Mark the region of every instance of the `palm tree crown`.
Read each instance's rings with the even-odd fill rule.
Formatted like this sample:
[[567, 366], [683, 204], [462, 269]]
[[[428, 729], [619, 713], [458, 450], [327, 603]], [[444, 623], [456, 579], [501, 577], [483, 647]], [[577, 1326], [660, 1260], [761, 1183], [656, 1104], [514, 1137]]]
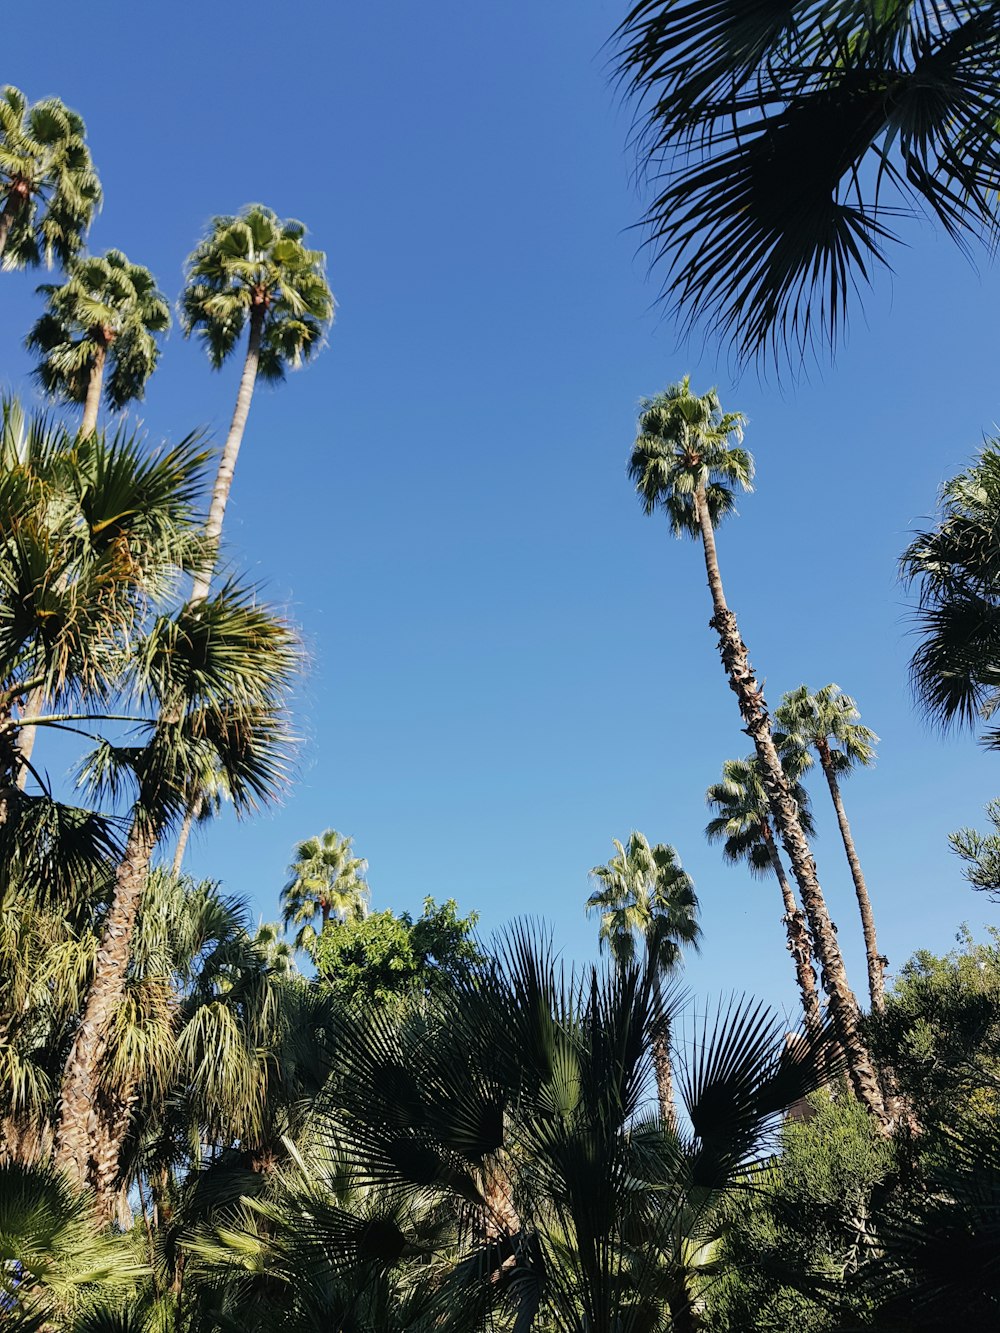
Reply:
[[101, 199], [101, 186], [86, 145], [84, 120], [55, 97], [30, 105], [20, 90], [8, 85], [0, 95], [0, 246], [4, 267], [15, 268], [44, 262], [50, 268], [55, 260], [65, 265], [79, 251]]
[[715, 389], [701, 396], [691, 393], [689, 376], [662, 393], [642, 401], [637, 436], [632, 447], [628, 471], [648, 515], [660, 507], [668, 514], [673, 532], [697, 537], [700, 533], [695, 496], [703, 492], [713, 528], [735, 509], [734, 485], [746, 491], [752, 489], [753, 461], [749, 452], [741, 447], [745, 417], [739, 412], [723, 412]]
[[121, 251], [111, 250], [102, 255], [72, 261], [67, 280], [63, 285], [43, 284], [38, 291], [45, 295], [47, 308], [28, 335], [27, 346], [41, 354], [36, 376], [49, 394], [66, 402], [85, 403], [96, 372], [103, 374], [106, 357], [111, 369], [102, 388], [109, 409], [120, 410], [130, 401], [143, 398], [145, 386], [159, 359], [159, 347], [155, 335], [165, 332], [170, 323], [169, 304], [147, 268], [130, 262]]
[[[753, 875], [764, 876], [773, 870], [773, 859], [767, 840], [773, 841], [769, 801], [760, 764], [755, 755], [742, 759], [724, 761], [721, 781], [708, 786], [705, 801], [716, 813], [706, 826], [706, 836], [710, 842], [722, 842], [724, 859], [730, 864], [746, 864]], [[815, 831], [806, 788], [789, 774], [790, 792], [798, 807], [800, 823], [806, 836], [813, 838]]]
[[370, 889], [364, 877], [368, 862], [352, 855], [352, 839], [341, 835], [335, 830], [330, 829], [297, 845], [289, 880], [281, 892], [284, 924], [298, 927], [295, 947], [309, 949], [319, 933], [315, 928], [316, 917], [321, 917], [320, 932], [330, 918], [338, 920], [356, 919], [365, 915]]
[[198, 334], [207, 349], [212, 366], [219, 369], [235, 348], [248, 322], [256, 316], [261, 322], [260, 355], [257, 374], [268, 380], [282, 380], [287, 367], [297, 367], [320, 348], [325, 331], [334, 317], [334, 301], [325, 276], [325, 255], [304, 246], [305, 227], [295, 220], [281, 221], [273, 211], [259, 204], [250, 205], [238, 215], [214, 217], [208, 233], [188, 259], [187, 283], [181, 299], [180, 312], [185, 335]]
[[[901, 558], [901, 572], [907, 585], [917, 584], [918, 598], [915, 619], [921, 642], [911, 661], [911, 679], [915, 694], [931, 719], [943, 725], [974, 725], [978, 718], [989, 719], [1000, 705], [1000, 685], [995, 666], [1000, 657], [1000, 511], [1000, 438], [991, 438], [970, 467], [946, 483], [941, 493], [941, 517], [932, 530], [917, 532]], [[1000, 747], [1000, 731], [989, 729], [984, 740], [992, 748]]]
[[626, 845], [614, 839], [616, 854], [608, 863], [592, 868], [591, 874], [598, 886], [587, 901], [587, 913], [601, 913], [600, 942], [620, 967], [634, 962], [639, 942], [650, 964], [660, 976], [670, 972], [680, 961], [682, 945], [697, 947], [701, 931], [697, 920], [698, 902], [690, 876], [683, 870], [676, 849], [663, 843], [651, 846], [642, 833], [633, 832]]
[[743, 359], [787, 349], [801, 356], [816, 344], [834, 344], [841, 332], [848, 302], [887, 261], [883, 245], [895, 239], [889, 219], [916, 207], [932, 215], [954, 239], [985, 230], [996, 220], [1000, 146], [997, 137], [1000, 11], [991, 0], [873, 4], [866, 0], [816, 0], [776, 5], [727, 0], [705, 5], [637, 0], [618, 30], [620, 78], [640, 107], [639, 153], [659, 185], [646, 216], [654, 258], [667, 263], [667, 289], [678, 310], [730, 338]]
[[845, 775], [857, 766], [872, 766], [876, 757], [875, 747], [880, 737], [861, 723], [859, 710], [853, 698], [843, 693], [838, 685], [831, 683], [812, 694], [805, 685], [785, 694], [781, 706], [775, 711], [776, 739], [779, 747], [800, 771], [812, 765], [810, 748], [816, 748], [839, 777]]

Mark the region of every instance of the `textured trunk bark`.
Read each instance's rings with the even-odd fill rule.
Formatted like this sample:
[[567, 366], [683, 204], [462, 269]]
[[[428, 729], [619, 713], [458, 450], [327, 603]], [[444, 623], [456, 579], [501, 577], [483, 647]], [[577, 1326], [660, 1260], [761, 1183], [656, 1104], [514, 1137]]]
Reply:
[[[651, 1026], [650, 1035], [651, 1054], [654, 1070], [658, 1104], [661, 1118], [671, 1131], [677, 1132], [677, 1120], [673, 1083], [671, 1057], [671, 1036], [669, 1020], [661, 1015]], [[659, 976], [654, 981], [654, 994], [658, 1009], [662, 1009], [662, 988]]]
[[[214, 545], [219, 542], [237, 460], [253, 395], [259, 363], [265, 308], [263, 304], [255, 304], [251, 310], [248, 346], [234, 412], [217, 471], [206, 528], [206, 536]], [[214, 564], [214, 558], [212, 564], [201, 571], [195, 579], [192, 600], [199, 601], [208, 596]]]
[[95, 354], [91, 367], [80, 433], [85, 437], [97, 429], [98, 415], [103, 387], [104, 370], [106, 362], [107, 348], [100, 342], [95, 342]]
[[812, 958], [812, 945], [804, 915], [796, 903], [781, 860], [779, 851], [769, 828], [765, 826], [764, 837], [772, 867], [778, 880], [785, 909], [784, 921], [787, 937], [787, 946], [795, 964], [797, 980], [800, 991], [807, 1032], [816, 1033], [821, 1025], [821, 1013]]
[[848, 1064], [850, 1079], [857, 1096], [885, 1129], [890, 1125], [876, 1072], [860, 1031], [858, 1005], [850, 987], [835, 932], [817, 876], [816, 869], [774, 742], [762, 689], [757, 682], [735, 616], [726, 603], [717, 557], [713, 530], [703, 487], [694, 498], [702, 538], [705, 562], [714, 611], [711, 625], [718, 635], [720, 656], [732, 690], [737, 696], [740, 712], [759, 758], [771, 813], [796, 880], [821, 969], [821, 979], [829, 1000], [830, 1013]]
[[56, 1138], [55, 1163], [68, 1171], [77, 1184], [94, 1186], [102, 1215], [108, 1219], [114, 1206], [114, 1177], [117, 1172], [117, 1145], [112, 1138], [120, 1132], [129, 1108], [127, 1100], [111, 1108], [101, 1097], [100, 1077], [115, 1013], [121, 1002], [133, 931], [156, 840], [155, 830], [147, 822], [134, 815], [122, 860], [117, 869], [114, 893], [96, 958], [94, 975], [85, 998], [81, 1020], [63, 1070]]
[[881, 1012], [885, 1005], [885, 991], [884, 970], [887, 960], [881, 956], [878, 949], [874, 916], [859, 858], [857, 854], [832, 761], [829, 745], [820, 745], [818, 749], [822, 767], [828, 784], [856, 892], [863, 929], [866, 950], [870, 998], [873, 1011]]
[[0, 213], [0, 255], [2, 255], [6, 247], [10, 231], [17, 214], [24, 205], [28, 197], [28, 190], [18, 190], [15, 185], [8, 195], [3, 209]]

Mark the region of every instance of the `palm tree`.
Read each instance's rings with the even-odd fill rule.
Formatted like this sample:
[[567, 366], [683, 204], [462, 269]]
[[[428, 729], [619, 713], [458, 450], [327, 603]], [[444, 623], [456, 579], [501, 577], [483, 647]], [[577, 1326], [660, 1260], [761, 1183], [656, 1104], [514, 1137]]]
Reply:
[[846, 1054], [855, 1094], [884, 1123], [888, 1122], [875, 1070], [860, 1031], [858, 1011], [795, 800], [772, 735], [769, 715], [735, 616], [726, 601], [716, 551], [714, 528], [735, 508], [734, 485], [750, 490], [753, 468], [751, 455], [741, 447], [744, 419], [739, 413], [723, 413], [716, 391], [694, 396], [687, 378], [642, 405], [638, 435], [632, 447], [629, 470], [647, 515], [663, 509], [675, 534], [701, 538], [714, 614], [710, 623], [717, 633], [721, 659], [760, 764], [772, 818], [788, 857], [806, 915], [838, 1034]]
[[[664, 1013], [655, 996], [655, 963], [644, 971], [634, 965], [564, 975], [549, 949], [522, 930], [501, 943], [498, 958], [429, 1008], [425, 1003], [400, 1013], [345, 1005], [332, 1030], [339, 1065], [328, 1094], [328, 1120], [318, 1122], [313, 1136], [338, 1155], [347, 1185], [369, 1190], [368, 1208], [329, 1207], [318, 1186], [278, 1236], [298, 1235], [318, 1261], [296, 1289], [281, 1254], [274, 1255], [284, 1290], [275, 1312], [297, 1330], [327, 1325], [323, 1318], [308, 1319], [300, 1303], [321, 1299], [334, 1277], [395, 1268], [414, 1257], [414, 1281], [431, 1300], [425, 1325], [465, 1330], [555, 1328], [567, 1333], [611, 1333], [617, 1329], [673, 1329], [688, 1333], [699, 1327], [705, 1260], [717, 1240], [721, 1206], [754, 1185], [749, 1163], [761, 1163], [768, 1135], [796, 1096], [821, 1082], [830, 1032], [785, 1043], [784, 1025], [754, 1004], [735, 1004], [700, 1025], [678, 1081], [691, 1130], [675, 1132], [642, 1109], [649, 1066], [648, 1031]], [[235, 1260], [243, 1238], [230, 1232]], [[428, 1282], [428, 1260], [441, 1276]]]
[[915, 210], [931, 215], [956, 242], [991, 229], [996, 220], [1000, 149], [995, 127], [1000, 108], [1000, 12], [991, 0], [941, 5], [932, 0], [884, 4], [858, 0], [805, 0], [792, 6], [749, 5], [732, 0], [706, 5], [637, 0], [617, 31], [620, 80], [639, 108], [639, 155], [658, 188], [646, 214], [653, 259], [667, 263], [667, 292], [688, 319], [704, 318], [747, 358], [787, 349], [803, 355], [817, 344], [834, 345], [843, 328], [848, 304], [888, 260], [886, 246], [897, 239], [890, 219]]
[[[721, 781], [711, 785], [706, 792], [706, 802], [716, 813], [705, 828], [709, 842], [722, 842], [724, 859], [731, 864], [746, 864], [753, 875], [762, 876], [772, 871], [778, 880], [785, 911], [783, 919], [787, 936], [787, 947], [794, 961], [807, 1029], [811, 1031], [819, 1029], [821, 1017], [812, 958], [812, 945], [804, 915], [797, 905], [783, 865], [771, 824], [770, 808], [759, 762], [754, 755], [741, 760], [728, 760], [723, 765]], [[792, 795], [798, 806], [800, 821], [805, 834], [812, 838], [815, 832], [805, 788], [788, 772]]]
[[[110, 250], [104, 255], [72, 260], [63, 285], [44, 284], [37, 290], [45, 295], [47, 308], [28, 335], [26, 346], [40, 355], [36, 376], [48, 394], [62, 401], [84, 404], [81, 432], [86, 435], [95, 430], [102, 391], [110, 410], [119, 411], [133, 400], [141, 399], [160, 354], [155, 335], [166, 331], [170, 322], [169, 305], [148, 269], [130, 262], [120, 250]], [[105, 371], [110, 362], [110, 373], [105, 386]]]
[[692, 880], [682, 868], [675, 848], [664, 844], [652, 846], [640, 832], [632, 832], [626, 846], [615, 840], [616, 855], [606, 864], [594, 867], [590, 873], [598, 885], [586, 903], [587, 914], [600, 913], [600, 942], [619, 967], [632, 965], [641, 947], [642, 962], [652, 977], [657, 1010], [650, 1033], [660, 1115], [665, 1123], [676, 1129], [671, 1062], [671, 1038], [668, 1012], [663, 993], [663, 980], [680, 965], [683, 945], [697, 948], [701, 930], [697, 921], [698, 903]]
[[862, 923], [866, 949], [870, 997], [873, 1010], [880, 1011], [885, 1003], [884, 971], [888, 960], [879, 953], [872, 905], [844, 806], [839, 783], [857, 766], [871, 766], [875, 761], [876, 734], [861, 724], [856, 702], [835, 684], [829, 684], [811, 695], [804, 685], [784, 695], [782, 703], [775, 713], [775, 723], [781, 733], [775, 737], [778, 747], [804, 769], [813, 761], [809, 750], [815, 750], [829, 788], [856, 892]]
[[[215, 217], [207, 234], [188, 259], [186, 285], [179, 308], [186, 337], [197, 332], [206, 348], [213, 368], [219, 369], [235, 349], [246, 327], [248, 340], [235, 409], [218, 468], [206, 530], [209, 540], [217, 546], [257, 377], [280, 382], [288, 367], [297, 368], [318, 350], [334, 314], [334, 301], [325, 276], [325, 255], [304, 246], [305, 228], [299, 221], [280, 221], [273, 211], [255, 203], [236, 216]], [[195, 597], [204, 596], [210, 584], [211, 568], [204, 569], [196, 580]]]
[[165, 830], [182, 816], [207, 765], [222, 771], [236, 811], [245, 814], [274, 799], [284, 785], [287, 763], [287, 735], [282, 708], [297, 661], [294, 637], [285, 624], [254, 602], [252, 592], [231, 583], [209, 600], [185, 604], [172, 616], [159, 616], [137, 646], [133, 664], [139, 697], [150, 705], [151, 714], [140, 730], [138, 745], [115, 745], [103, 740], [88, 760], [83, 776], [96, 790], [115, 798], [130, 786], [135, 793], [123, 855], [117, 867], [96, 966], [62, 1075], [56, 1159], [78, 1181], [92, 1183], [106, 1212], [113, 1201], [120, 1144], [130, 1109], [126, 1103], [102, 1104], [100, 1094], [102, 1069], [124, 993], [132, 939], [155, 845]]
[[[367, 860], [352, 856], [352, 838], [340, 836], [336, 830], [328, 829], [320, 835], [308, 839], [297, 845], [293, 862], [289, 869], [289, 879], [281, 892], [282, 918], [285, 925], [298, 927], [294, 942], [296, 948], [309, 952], [331, 918], [338, 920], [358, 919], [365, 916], [370, 889], [364, 877], [367, 870]], [[318, 933], [314, 925], [318, 916], [321, 924]]]
[[[932, 720], [945, 727], [955, 724], [969, 726], [992, 717], [1000, 705], [1000, 682], [995, 671], [1000, 649], [1000, 548], [995, 537], [1000, 523], [1000, 438], [989, 438], [971, 466], [942, 487], [940, 519], [933, 529], [917, 532], [901, 558], [901, 573], [907, 586], [917, 585], [916, 629], [922, 640], [910, 662], [911, 680], [917, 699]], [[1000, 731], [993, 727], [983, 735], [988, 748], [1000, 748]]]
[[20, 90], [7, 85], [0, 94], [0, 250], [6, 269], [38, 264], [42, 259], [50, 269], [55, 260], [65, 265], [78, 253], [101, 200], [101, 186], [91, 160], [81, 117], [53, 97], [30, 106]]

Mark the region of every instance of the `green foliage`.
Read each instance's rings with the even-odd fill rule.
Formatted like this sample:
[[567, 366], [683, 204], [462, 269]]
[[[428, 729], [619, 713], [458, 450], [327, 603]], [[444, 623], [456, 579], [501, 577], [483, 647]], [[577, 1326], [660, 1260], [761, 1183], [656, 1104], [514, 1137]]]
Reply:
[[[910, 662], [911, 681], [916, 697], [931, 719], [944, 726], [955, 724], [969, 727], [990, 719], [1000, 705], [1000, 694], [995, 665], [1000, 654], [1000, 545], [995, 537], [1000, 526], [1000, 439], [989, 438], [972, 465], [942, 487], [939, 520], [934, 529], [918, 531], [900, 559], [900, 568], [905, 585], [918, 588], [914, 620], [921, 641]], [[1000, 731], [992, 727], [985, 732], [984, 741], [989, 748], [1000, 748]]]
[[[706, 826], [706, 836], [709, 842], [722, 842], [724, 859], [731, 864], [746, 864], [753, 875], [762, 876], [773, 872], [772, 849], [774, 844], [769, 803], [759, 759], [752, 755], [744, 759], [724, 761], [721, 781], [710, 785], [706, 792], [706, 802], [716, 813]], [[783, 758], [782, 762], [788, 778], [791, 796], [796, 803], [803, 832], [810, 837], [816, 836], [806, 788], [794, 777], [799, 766]]]
[[389, 910], [329, 923], [316, 942], [314, 957], [321, 980], [339, 994], [367, 999], [383, 1004], [417, 994], [434, 995], [463, 978], [485, 961], [474, 939], [477, 912], [461, 918], [453, 898], [438, 906], [430, 896], [424, 900], [422, 915], [415, 921], [409, 913], [396, 914]]
[[723, 412], [715, 389], [699, 397], [691, 392], [688, 376], [655, 397], [643, 401], [628, 470], [647, 516], [659, 508], [666, 512], [675, 535], [699, 536], [698, 496], [702, 494], [713, 528], [735, 510], [734, 486], [752, 490], [753, 459], [741, 445], [745, 420], [741, 414]]
[[874, 765], [876, 756], [875, 747], [880, 737], [860, 722], [861, 716], [854, 699], [843, 693], [838, 685], [830, 683], [812, 694], [805, 685], [785, 694], [774, 715], [775, 741], [788, 768], [801, 773], [812, 764], [811, 748], [827, 758], [831, 769], [838, 777], [847, 775], [856, 767]]
[[84, 403], [97, 358], [107, 356], [109, 369], [104, 385], [104, 398], [113, 412], [144, 396], [145, 387], [159, 360], [159, 347], [155, 335], [165, 332], [170, 324], [169, 305], [148, 269], [130, 262], [121, 251], [110, 250], [102, 256], [90, 256], [72, 261], [64, 285], [43, 284], [38, 290], [45, 297], [47, 307], [28, 335], [26, 346], [40, 355], [36, 376], [46, 393], [61, 402]]
[[964, 828], [949, 835], [949, 845], [964, 863], [963, 874], [974, 889], [987, 892], [994, 900], [1000, 899], [1000, 800], [993, 800], [986, 805], [985, 811], [993, 827], [993, 833], [983, 834], [971, 828]]
[[1000, 1114], [1000, 931], [991, 927], [987, 941], [976, 943], [966, 929], [958, 937], [959, 947], [940, 957], [922, 950], [904, 965], [888, 995], [885, 1013], [867, 1018], [874, 1054], [894, 1067], [902, 1092], [910, 1102], [919, 1121], [926, 1126], [955, 1126], [968, 1116]]
[[875, 1243], [870, 1222], [872, 1194], [893, 1168], [894, 1152], [862, 1107], [845, 1093], [833, 1098], [824, 1092], [810, 1097], [802, 1117], [787, 1121], [782, 1131], [780, 1155], [752, 1193], [728, 1213], [725, 1238], [717, 1258], [721, 1277], [708, 1291], [709, 1327], [721, 1333], [786, 1333], [790, 1330], [816, 1333], [850, 1327], [865, 1312], [865, 1302], [850, 1295], [845, 1279], [863, 1263]]
[[[360, 919], [365, 915], [370, 891], [365, 876], [368, 862], [352, 855], [352, 838], [340, 835], [335, 829], [327, 829], [321, 835], [310, 838], [297, 845], [288, 880], [281, 893], [282, 918], [285, 925], [298, 927], [294, 939], [295, 948], [313, 954], [318, 936], [330, 919], [346, 922]], [[315, 929], [318, 918], [321, 929]]]
[[606, 864], [592, 868], [591, 875], [598, 885], [585, 904], [588, 914], [600, 914], [600, 942], [620, 966], [632, 964], [640, 953], [658, 977], [669, 973], [679, 964], [683, 945], [698, 947], [700, 928], [697, 920], [698, 902], [690, 876], [682, 868], [676, 849], [663, 843], [651, 846], [643, 834], [633, 831], [626, 846], [615, 840], [616, 855]]
[[80, 250], [93, 217], [101, 202], [101, 187], [87, 147], [84, 120], [55, 97], [30, 105], [21, 91], [8, 85], [0, 94], [0, 201], [8, 230], [3, 251], [3, 267], [18, 268], [43, 262], [51, 268], [55, 260], [66, 265]]
[[271, 209], [252, 203], [238, 215], [218, 216], [212, 222], [208, 232], [187, 261], [187, 283], [181, 299], [180, 314], [186, 337], [196, 333], [206, 347], [212, 366], [218, 369], [233, 351], [250, 319], [261, 320], [261, 341], [258, 373], [263, 379], [282, 380], [287, 367], [296, 368], [320, 349], [325, 331], [333, 320], [335, 304], [325, 276], [325, 255], [304, 246], [305, 227], [295, 220], [281, 221]]
[[799, 0], [795, 4], [717, 0], [703, 5], [637, 0], [618, 29], [620, 79], [638, 103], [642, 126], [635, 143], [656, 190], [646, 215], [652, 257], [667, 267], [666, 288], [678, 311], [732, 340], [741, 359], [786, 352], [798, 357], [839, 339], [849, 304], [884, 264], [894, 217], [923, 208], [954, 238], [991, 231], [997, 216], [1000, 14], [992, 0], [939, 4], [934, 0], [879, 4], [864, 0]]

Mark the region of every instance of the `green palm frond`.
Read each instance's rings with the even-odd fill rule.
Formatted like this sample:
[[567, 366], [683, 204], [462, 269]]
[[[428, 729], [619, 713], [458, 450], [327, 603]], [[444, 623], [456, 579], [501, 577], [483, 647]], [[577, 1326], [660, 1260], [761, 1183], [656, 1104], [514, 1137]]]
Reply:
[[288, 368], [296, 368], [320, 349], [335, 312], [335, 303], [325, 276], [325, 255], [304, 246], [305, 228], [295, 220], [281, 221], [271, 209], [252, 203], [239, 214], [213, 218], [205, 237], [188, 259], [186, 285], [180, 301], [180, 316], [185, 336], [198, 335], [215, 369], [220, 367], [236, 347], [254, 307], [264, 312], [258, 373], [263, 379], [280, 380]]
[[[755, 754], [741, 760], [728, 760], [723, 765], [721, 781], [710, 785], [706, 792], [706, 804], [717, 813], [708, 823], [705, 831], [708, 842], [722, 842], [724, 859], [733, 864], [746, 864], [753, 875], [762, 876], [771, 872], [772, 866], [768, 838], [772, 836], [770, 807], [762, 768]], [[796, 776], [801, 769], [794, 756], [782, 758], [792, 797], [796, 803], [801, 826], [807, 837], [815, 837], [815, 830], [808, 793]]]
[[849, 305], [887, 261], [896, 218], [915, 211], [929, 213], [959, 244], [995, 226], [1000, 154], [996, 136], [999, 15], [990, 0], [963, 4], [870, 4], [862, 0], [806, 0], [792, 5], [715, 0], [702, 4], [638, 0], [617, 30], [619, 77], [639, 108], [638, 154], [655, 184], [646, 219], [652, 260], [666, 266], [666, 294], [686, 321], [701, 320], [733, 343], [740, 359], [794, 357], [837, 343]]
[[745, 420], [741, 414], [723, 412], [715, 389], [702, 396], [692, 394], [688, 377], [651, 399], [642, 401], [637, 433], [627, 469], [647, 516], [661, 508], [668, 516], [674, 535], [699, 535], [696, 496], [703, 493], [713, 527], [735, 511], [735, 489], [752, 490], [753, 458], [741, 445]]
[[66, 282], [60, 286], [48, 284], [39, 288], [48, 306], [27, 336], [26, 347], [40, 356], [35, 375], [48, 395], [63, 402], [78, 403], [85, 401], [91, 372], [99, 353], [107, 357], [109, 369], [104, 386], [104, 395], [110, 410], [119, 411], [132, 401], [141, 400], [161, 354], [156, 336], [167, 331], [170, 321], [170, 307], [148, 269], [130, 262], [122, 252], [111, 249], [102, 256], [89, 256], [71, 261]]
[[804, 769], [811, 763], [810, 748], [828, 754], [830, 766], [838, 775], [847, 775], [856, 767], [874, 765], [879, 737], [861, 723], [859, 710], [854, 700], [832, 682], [811, 694], [805, 685], [784, 694], [781, 706], [775, 711], [776, 743], [789, 764]]
[[91, 223], [102, 201], [101, 185], [89, 154], [83, 120], [55, 97], [30, 105], [22, 92], [9, 85], [0, 94], [0, 203], [9, 225], [2, 263], [7, 270], [44, 262], [50, 269], [56, 261], [66, 266], [82, 248]]

